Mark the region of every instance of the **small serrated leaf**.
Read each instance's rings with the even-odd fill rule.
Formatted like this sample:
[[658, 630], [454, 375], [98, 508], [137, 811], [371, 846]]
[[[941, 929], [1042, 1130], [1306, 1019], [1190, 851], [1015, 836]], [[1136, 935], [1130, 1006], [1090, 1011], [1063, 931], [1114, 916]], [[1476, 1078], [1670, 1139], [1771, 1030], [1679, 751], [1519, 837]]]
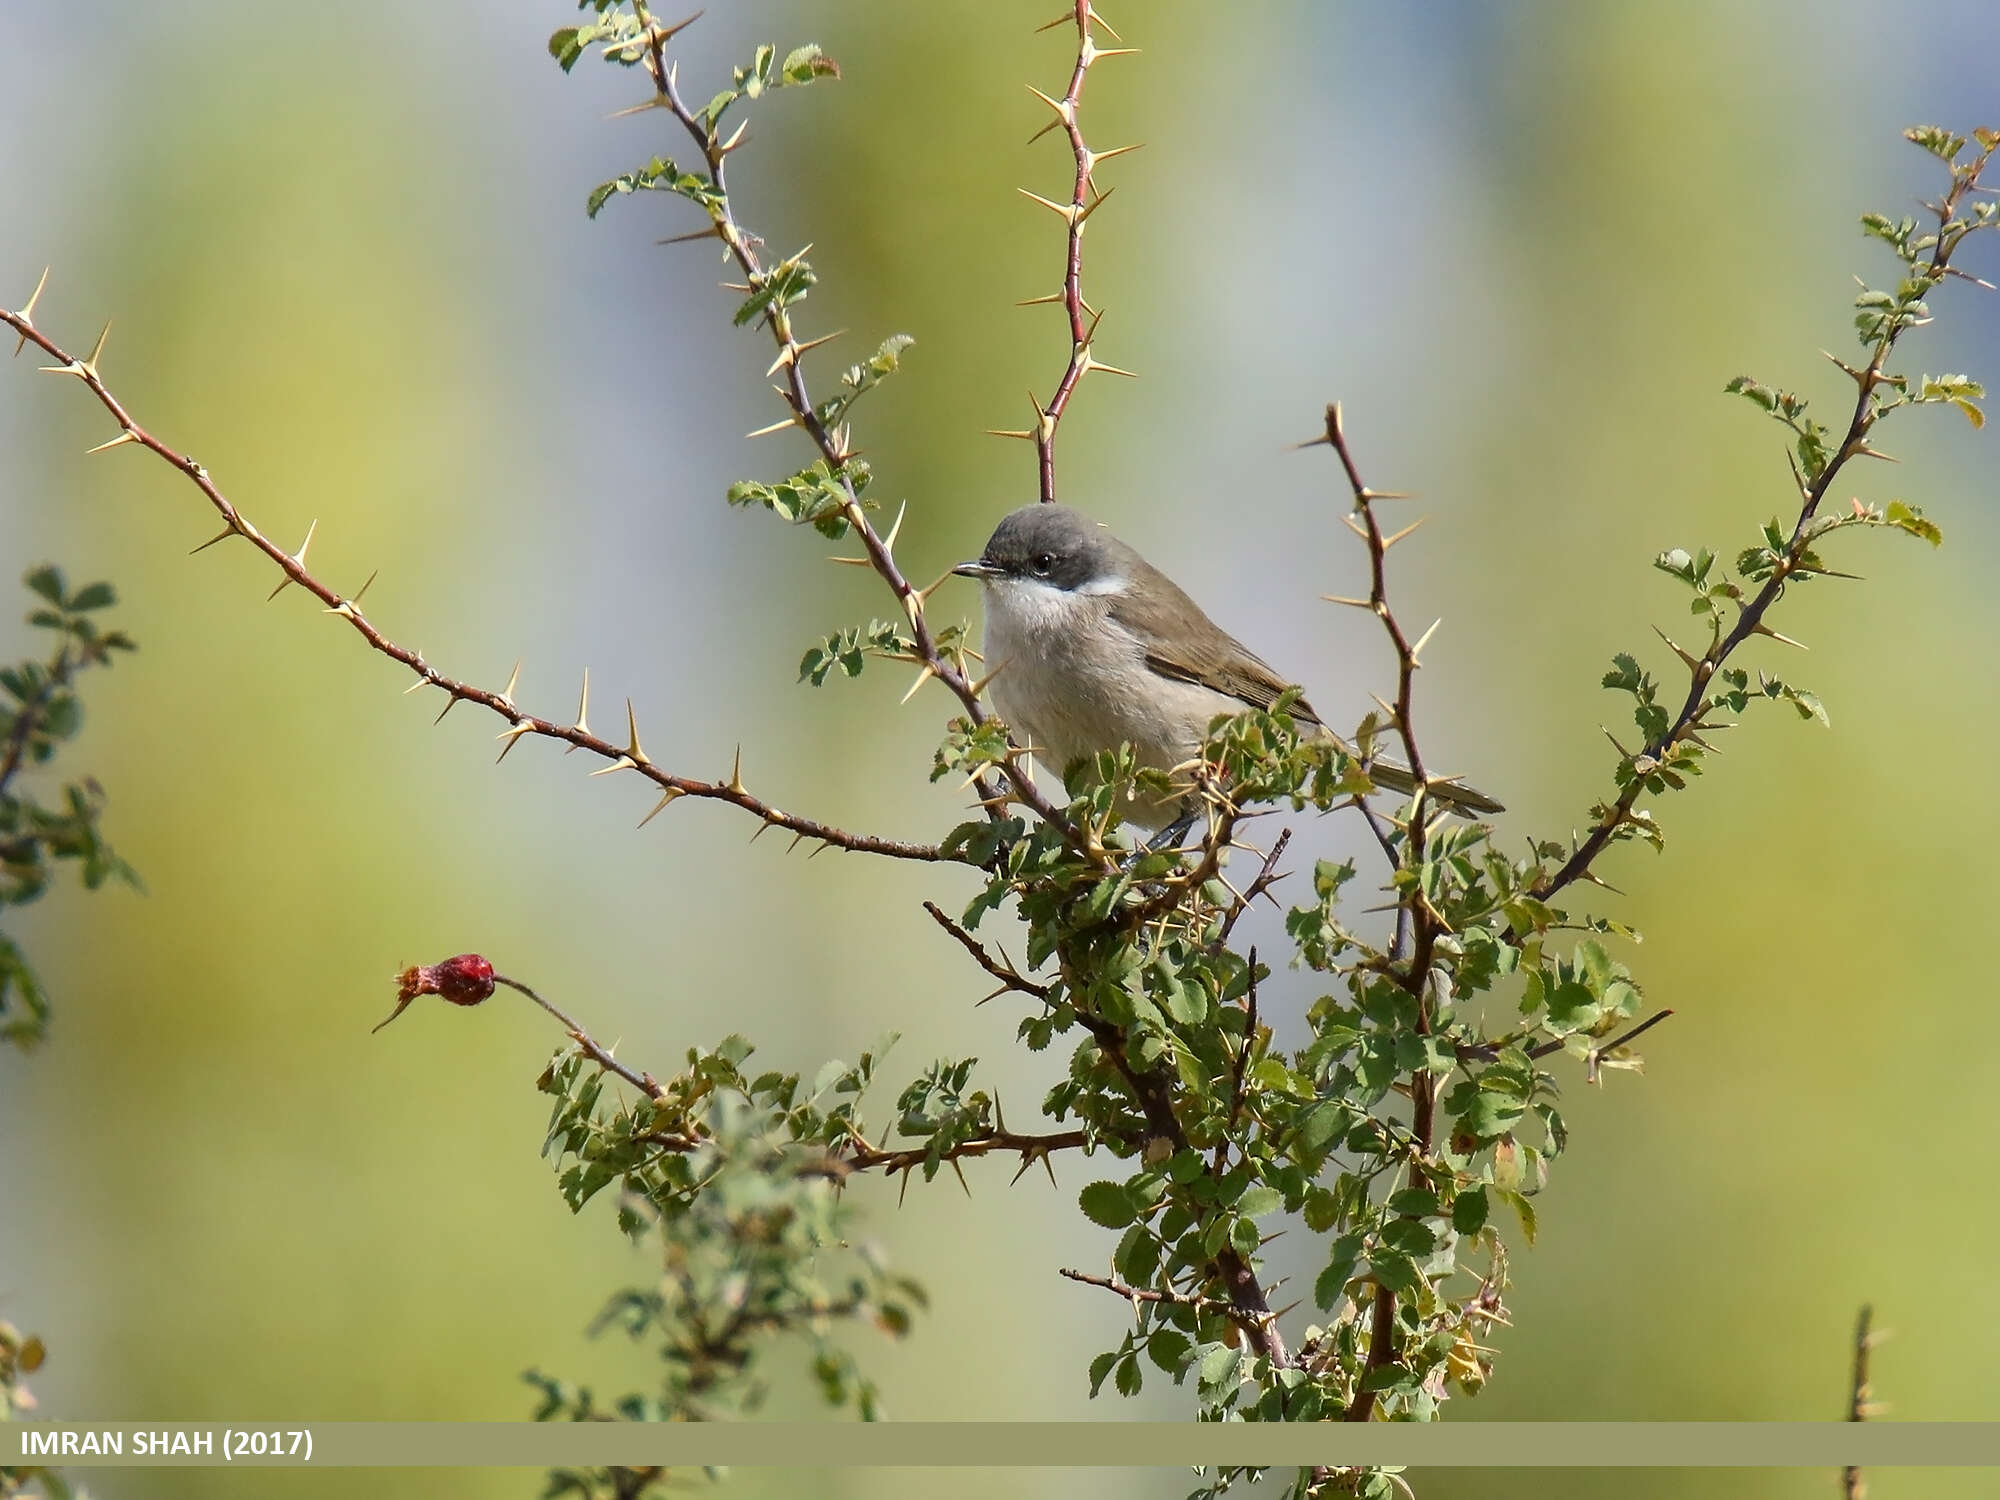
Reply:
[[1096, 1181], [1084, 1187], [1079, 1196], [1079, 1205], [1087, 1217], [1104, 1228], [1119, 1229], [1132, 1223], [1136, 1217], [1135, 1209], [1123, 1184], [1107, 1181]]

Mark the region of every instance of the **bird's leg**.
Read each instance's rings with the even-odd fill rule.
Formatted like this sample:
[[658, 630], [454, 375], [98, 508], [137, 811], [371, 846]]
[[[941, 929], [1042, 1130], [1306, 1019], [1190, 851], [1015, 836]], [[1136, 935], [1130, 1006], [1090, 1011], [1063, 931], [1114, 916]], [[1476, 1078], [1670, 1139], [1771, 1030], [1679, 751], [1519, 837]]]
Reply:
[[1200, 816], [1200, 805], [1195, 799], [1191, 798], [1182, 803], [1180, 814], [1170, 823], [1153, 836], [1144, 847], [1147, 854], [1178, 847], [1191, 831]]

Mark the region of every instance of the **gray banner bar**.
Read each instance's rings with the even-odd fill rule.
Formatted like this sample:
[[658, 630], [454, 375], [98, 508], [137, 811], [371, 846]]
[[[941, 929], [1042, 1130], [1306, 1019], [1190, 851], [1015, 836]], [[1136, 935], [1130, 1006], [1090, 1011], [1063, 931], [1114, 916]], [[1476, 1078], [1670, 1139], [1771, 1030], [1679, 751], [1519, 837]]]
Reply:
[[1406, 1465], [1424, 1467], [2000, 1467], [2000, 1423], [1680, 1423], [1216, 1424], [1117, 1422], [1034, 1423], [972, 1422], [633, 1424], [232, 1423], [0, 1423], [0, 1465], [342, 1467], [657, 1466], [805, 1467], [1184, 1467], [1198, 1464], [1321, 1465]]

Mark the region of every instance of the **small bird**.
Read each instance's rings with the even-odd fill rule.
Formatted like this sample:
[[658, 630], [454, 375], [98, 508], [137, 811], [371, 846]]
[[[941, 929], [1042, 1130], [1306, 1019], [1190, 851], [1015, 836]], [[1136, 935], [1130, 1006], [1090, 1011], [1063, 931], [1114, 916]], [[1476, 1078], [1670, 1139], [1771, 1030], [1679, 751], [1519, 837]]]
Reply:
[[[1072, 507], [1044, 502], [1013, 511], [1001, 520], [979, 557], [952, 570], [982, 581], [986, 614], [985, 648], [994, 707], [1019, 737], [1054, 768], [1130, 742], [1141, 766], [1170, 771], [1196, 759], [1214, 718], [1269, 706], [1291, 685], [1209, 618], [1187, 594], [1128, 545]], [[1128, 821], [1177, 839], [1191, 823], [1195, 805], [1184, 796], [1135, 805]], [[1500, 803], [1466, 787], [1434, 780], [1429, 795], [1460, 812], [1478, 815], [1504, 811]], [[1409, 795], [1417, 785], [1409, 769], [1376, 759], [1369, 772], [1377, 785]], [[1303, 699], [1293, 699], [1290, 715], [1340, 743]]]

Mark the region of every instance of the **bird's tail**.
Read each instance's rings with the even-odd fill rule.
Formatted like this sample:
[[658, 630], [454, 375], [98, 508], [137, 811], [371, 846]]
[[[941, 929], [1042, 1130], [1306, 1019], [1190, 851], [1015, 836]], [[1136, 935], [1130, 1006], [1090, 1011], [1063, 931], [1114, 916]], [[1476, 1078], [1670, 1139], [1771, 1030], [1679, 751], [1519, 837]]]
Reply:
[[[1427, 795], [1462, 814], [1485, 816], [1505, 811], [1504, 805], [1474, 789], [1446, 780], [1431, 780]], [[1370, 763], [1368, 769], [1371, 779], [1379, 786], [1403, 795], [1413, 795], [1417, 788], [1416, 777], [1407, 769], [1394, 763], [1377, 760]]]

